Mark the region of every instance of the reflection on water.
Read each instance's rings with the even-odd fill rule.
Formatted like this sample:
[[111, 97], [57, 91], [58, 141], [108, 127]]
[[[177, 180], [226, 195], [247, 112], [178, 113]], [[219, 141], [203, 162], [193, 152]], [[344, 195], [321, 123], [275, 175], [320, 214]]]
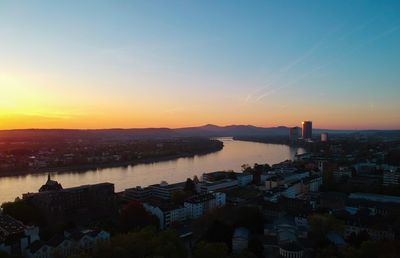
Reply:
[[[304, 153], [304, 149], [291, 147], [284, 145], [268, 144], [240, 141], [236, 141], [229, 138], [219, 138], [224, 142], [224, 146], [223, 150], [210, 154], [172, 160], [132, 166], [101, 169], [87, 171], [85, 172], [53, 173], [52, 177], [61, 183], [64, 188], [87, 184], [91, 184], [103, 182], [110, 182], [115, 184], [116, 191], [123, 191], [124, 189], [140, 185], [145, 186], [151, 184], [158, 183], [164, 180], [170, 183], [182, 181], [189, 177], [196, 175], [200, 176], [203, 172], [209, 172], [221, 170], [229, 170], [240, 171], [242, 164], [266, 163], [273, 164], [283, 161], [287, 159], [292, 159], [298, 153]], [[47, 179], [47, 174], [34, 174], [32, 175], [0, 178], [0, 203], [12, 200], [24, 193], [29, 192], [36, 192]]]

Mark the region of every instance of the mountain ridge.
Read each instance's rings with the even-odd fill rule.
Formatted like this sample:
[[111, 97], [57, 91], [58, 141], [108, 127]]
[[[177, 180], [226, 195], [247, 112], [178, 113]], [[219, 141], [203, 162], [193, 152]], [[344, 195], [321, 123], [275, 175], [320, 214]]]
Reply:
[[[215, 137], [256, 136], [285, 136], [289, 134], [289, 127], [285, 126], [267, 127], [259, 127], [251, 125], [234, 125], [220, 126], [212, 124], [207, 124], [202, 126], [198, 126], [177, 128], [156, 127], [148, 128], [134, 128], [86, 129], [26, 129], [0, 130], [0, 139], [9, 138], [13, 138], [36, 137], [40, 138], [47, 137], [80, 137], [84, 136], [89, 137], [134, 138], [165, 138], [188, 137]], [[375, 134], [384, 133], [400, 135], [400, 130], [376, 130], [372, 129], [366, 130], [341, 130], [323, 129], [315, 128], [312, 133], [315, 135], [325, 132], [333, 134], [349, 134], [353, 133], [368, 134]]]

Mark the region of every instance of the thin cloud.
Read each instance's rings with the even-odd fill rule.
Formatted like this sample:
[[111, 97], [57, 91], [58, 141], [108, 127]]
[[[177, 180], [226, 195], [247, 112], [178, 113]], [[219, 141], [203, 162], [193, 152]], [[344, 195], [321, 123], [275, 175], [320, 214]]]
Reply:
[[[252, 91], [247, 94], [243, 102], [246, 104], [253, 99], [257, 102], [275, 92], [281, 89], [286, 87], [279, 87], [271, 90], [271, 86], [278, 83], [280, 79], [281, 79], [291, 70], [301, 64], [305, 61], [313, 56], [315, 52], [321, 48], [329, 37], [337, 31], [342, 27], [343, 27], [345, 23], [342, 23], [332, 29], [327, 33], [319, 40], [308, 50], [297, 58], [290, 61], [285, 66], [280, 69], [275, 73], [275, 77], [267, 85]], [[262, 93], [259, 95], [257, 93]], [[254, 96], [254, 95], [258, 95], [259, 96]], [[290, 85], [293, 83], [289, 83]]]

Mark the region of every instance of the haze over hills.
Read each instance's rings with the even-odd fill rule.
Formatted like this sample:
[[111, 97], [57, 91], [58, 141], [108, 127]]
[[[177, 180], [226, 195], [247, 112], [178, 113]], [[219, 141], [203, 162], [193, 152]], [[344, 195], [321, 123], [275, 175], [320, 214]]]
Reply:
[[[165, 138], [188, 137], [222, 137], [255, 136], [259, 137], [263, 136], [267, 137], [272, 136], [286, 136], [289, 132], [289, 127], [284, 126], [274, 127], [258, 127], [250, 125], [239, 125], [219, 126], [211, 124], [197, 127], [174, 128], [176, 129], [166, 128], [142, 128], [120, 129], [116, 128], [112, 129], [92, 129], [88, 130], [74, 129], [28, 129], [6, 130], [0, 130], [0, 139], [18, 139], [22, 140], [28, 138], [46, 139], [53, 138], [75, 138], [84, 137], [96, 139], [97, 138], [117, 138], [121, 139], [144, 138]], [[319, 129], [313, 129], [313, 134], [318, 134], [322, 132], [327, 132], [333, 134], [350, 134], [355, 133], [369, 135], [381, 135], [400, 136], [400, 130], [341, 130]]]

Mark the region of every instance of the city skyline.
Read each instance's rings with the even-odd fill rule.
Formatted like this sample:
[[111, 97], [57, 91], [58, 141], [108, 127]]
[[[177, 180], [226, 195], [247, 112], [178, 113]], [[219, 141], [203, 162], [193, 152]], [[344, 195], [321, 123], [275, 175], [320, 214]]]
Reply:
[[2, 1], [0, 7], [0, 129], [53, 128], [79, 129], [164, 127], [173, 128], [197, 126], [208, 124], [226, 125], [239, 124], [267, 127], [280, 126], [299, 126], [302, 120], [312, 120], [315, 128], [338, 129], [400, 129], [400, 95], [398, 69], [400, 62], [400, 3], [396, 1], [346, 1], [324, 2], [255, 1], [250, 3], [238, 1], [203, 1], [199, 2], [171, 1], [96, 2]]

